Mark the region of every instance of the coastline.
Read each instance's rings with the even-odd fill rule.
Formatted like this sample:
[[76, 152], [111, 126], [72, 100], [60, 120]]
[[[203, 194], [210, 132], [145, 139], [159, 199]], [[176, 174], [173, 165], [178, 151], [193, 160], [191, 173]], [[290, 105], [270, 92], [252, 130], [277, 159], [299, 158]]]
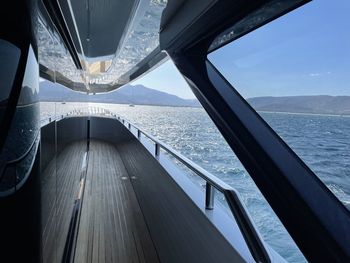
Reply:
[[77, 103], [86, 103], [93, 104], [91, 103], [98, 104], [103, 104], [120, 105], [124, 105], [128, 106], [128, 105], [132, 104], [135, 106], [148, 106], [167, 107], [176, 107], [193, 108], [202, 108], [202, 106], [196, 106], [178, 105], [171, 105], [153, 104], [136, 104], [129, 102], [131, 103], [121, 103], [103, 102], [98, 102], [80, 101], [66, 101], [64, 102], [66, 103], [62, 104], [62, 101], [38, 101], [41, 103], [58, 103], [64, 105], [66, 104]]
[[255, 110], [259, 113], [269, 113], [280, 114], [297, 115], [303, 115], [320, 116], [337, 117], [350, 117], [350, 114], [335, 114], [317, 113], [309, 113], [295, 112], [291, 112], [275, 111], [271, 111]]
[[[271, 113], [278, 114], [299, 115], [305, 115], [318, 116], [339, 117], [350, 117], [350, 113], [348, 114], [337, 114], [317, 113], [297, 112], [277, 111], [255, 110], [259, 113]], [[172, 105], [152, 104], [134, 104], [132, 105], [139, 106], [146, 106], [167, 107], [171, 107], [182, 108], [180, 107], [187, 108], [196, 108], [194, 109], [203, 108], [200, 106], [196, 106], [176, 105]], [[68, 104], [75, 103], [104, 104], [119, 105], [123, 105], [127, 106], [131, 103], [122, 103], [102, 102], [92, 102], [84, 101], [86, 102], [78, 101], [65, 101], [65, 104], [61, 104], [63, 105]], [[62, 101], [41, 101], [39, 102], [48, 103], [62, 103]]]

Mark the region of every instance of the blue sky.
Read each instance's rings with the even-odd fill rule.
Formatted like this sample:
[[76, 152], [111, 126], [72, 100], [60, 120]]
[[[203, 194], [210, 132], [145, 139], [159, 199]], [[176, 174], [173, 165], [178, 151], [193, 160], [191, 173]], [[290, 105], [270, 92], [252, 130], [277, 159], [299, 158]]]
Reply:
[[131, 84], [141, 84], [145, 86], [150, 88], [155, 89], [176, 95], [183, 98], [190, 99], [195, 98], [191, 90], [188, 85], [175, 66], [171, 60], [167, 61], [154, 70], [133, 82]]
[[[244, 97], [269, 96], [314, 95], [320, 94], [337, 95], [350, 95], [350, 0], [315, 0], [292, 12], [225, 46], [209, 55], [209, 59]], [[170, 60], [144, 77], [134, 82], [156, 89], [177, 95], [184, 98], [190, 98], [194, 97], [186, 83], [177, 71], [173, 63]]]

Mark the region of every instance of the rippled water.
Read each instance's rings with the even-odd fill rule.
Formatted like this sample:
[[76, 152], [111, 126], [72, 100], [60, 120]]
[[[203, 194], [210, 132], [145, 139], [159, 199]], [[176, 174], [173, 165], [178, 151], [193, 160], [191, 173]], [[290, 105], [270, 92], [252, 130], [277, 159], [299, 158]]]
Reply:
[[[203, 109], [199, 108], [189, 108], [146, 106], [140, 106], [130, 107], [126, 105], [100, 104], [93, 104], [110, 110], [126, 118], [171, 146], [204, 168], [220, 178], [238, 190], [254, 221], [265, 240], [279, 253], [290, 262], [301, 262], [305, 260], [286, 231], [254, 184], [252, 180]], [[350, 209], [350, 118], [346, 117], [311, 115], [271, 113], [260, 113], [263, 117], [291, 147], [310, 167], [343, 203]], [[88, 104], [78, 103], [56, 104], [50, 103], [42, 103], [42, 119], [56, 113], [60, 115], [75, 108], [86, 107]]]

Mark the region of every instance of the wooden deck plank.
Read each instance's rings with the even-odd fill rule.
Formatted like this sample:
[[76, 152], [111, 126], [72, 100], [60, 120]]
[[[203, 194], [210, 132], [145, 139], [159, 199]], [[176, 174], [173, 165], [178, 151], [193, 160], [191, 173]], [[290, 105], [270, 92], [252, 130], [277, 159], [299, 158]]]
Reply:
[[43, 241], [43, 262], [60, 262], [60, 258], [62, 257], [72, 214], [73, 205], [78, 191], [79, 181], [83, 156], [86, 151], [86, 141], [79, 141], [69, 145], [53, 159], [42, 173], [42, 204], [46, 206], [47, 211], [44, 211], [43, 226], [42, 243]]
[[68, 231], [71, 220], [74, 204], [76, 198], [79, 190], [79, 184], [82, 171], [82, 165], [83, 157], [86, 151], [86, 141], [80, 141], [69, 145], [60, 153], [57, 159], [57, 218], [57, 258], [59, 259], [63, 256], [64, 250], [66, 244]]
[[158, 257], [149, 234], [128, 175], [119, 154], [113, 145], [99, 141], [91, 140], [90, 147], [86, 183], [75, 255], [75, 262], [79, 263], [92, 262], [153, 262], [158, 262]]

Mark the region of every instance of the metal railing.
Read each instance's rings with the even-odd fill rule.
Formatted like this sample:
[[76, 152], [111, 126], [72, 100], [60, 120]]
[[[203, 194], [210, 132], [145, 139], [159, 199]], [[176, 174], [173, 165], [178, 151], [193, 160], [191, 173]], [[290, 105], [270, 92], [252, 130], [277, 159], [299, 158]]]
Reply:
[[271, 262], [269, 255], [247, 211], [236, 190], [189, 159], [178, 152], [168, 145], [160, 141], [153, 136], [142, 130], [138, 126], [119, 116], [112, 114], [126, 127], [127, 127], [132, 134], [131, 128], [133, 127], [136, 131], [136, 136], [140, 141], [142, 134], [154, 143], [154, 157], [159, 160], [160, 154], [162, 149], [175, 158], [201, 178], [205, 180], [206, 184], [205, 191], [205, 207], [208, 211], [214, 209], [214, 201], [215, 189], [224, 195], [231, 212], [235, 219], [241, 231], [251, 253], [256, 262]]
[[74, 109], [68, 112], [59, 114], [55, 117], [50, 117], [43, 119], [40, 120], [41, 127], [46, 125], [54, 121], [58, 121], [62, 119], [67, 117], [82, 116], [96, 116], [111, 117], [115, 118], [116, 116], [115, 114], [108, 110], [103, 108], [97, 107], [82, 107], [80, 108]]

